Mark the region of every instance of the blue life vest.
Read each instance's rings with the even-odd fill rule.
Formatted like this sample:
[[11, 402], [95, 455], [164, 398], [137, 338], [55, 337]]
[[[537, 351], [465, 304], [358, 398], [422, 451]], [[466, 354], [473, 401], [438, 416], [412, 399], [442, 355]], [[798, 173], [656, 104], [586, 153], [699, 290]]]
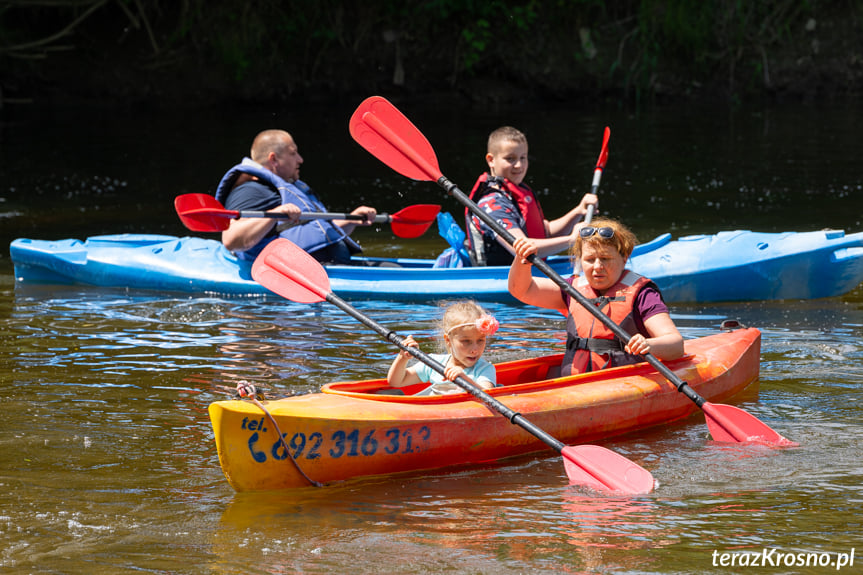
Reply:
[[[247, 157], [241, 163], [231, 168], [222, 178], [215, 193], [216, 199], [224, 205], [238, 178], [243, 174], [250, 175], [279, 194], [282, 204], [292, 203], [300, 207], [302, 212], [327, 212], [326, 208], [307, 184], [299, 180], [290, 183]], [[268, 243], [278, 237], [282, 237], [291, 241], [310, 254], [329, 245], [344, 241], [353, 254], [361, 251], [361, 247], [340, 228], [329, 221], [316, 219], [281, 230], [278, 234], [265, 237], [261, 242], [249, 250], [235, 253], [240, 259], [253, 260]]]

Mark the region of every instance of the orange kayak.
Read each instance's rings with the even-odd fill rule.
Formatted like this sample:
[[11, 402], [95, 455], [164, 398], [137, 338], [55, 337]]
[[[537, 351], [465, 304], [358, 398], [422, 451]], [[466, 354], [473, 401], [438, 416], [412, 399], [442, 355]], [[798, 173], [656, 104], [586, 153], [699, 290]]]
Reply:
[[[227, 479], [236, 491], [292, 489], [362, 477], [479, 464], [514, 456], [551, 451], [546, 444], [466, 393], [440, 396], [385, 395], [386, 379], [329, 383], [318, 393], [261, 402], [277, 424], [289, 452], [265, 411], [250, 401], [217, 401], [208, 406], [220, 462]], [[487, 393], [566, 444], [600, 442], [609, 437], [680, 419], [699, 409], [647, 363], [567, 377], [550, 377], [562, 359], [561, 354], [496, 364], [499, 387]], [[665, 364], [709, 402], [725, 401], [757, 380], [760, 366], [760, 331], [750, 327], [685, 341], [686, 357]]]

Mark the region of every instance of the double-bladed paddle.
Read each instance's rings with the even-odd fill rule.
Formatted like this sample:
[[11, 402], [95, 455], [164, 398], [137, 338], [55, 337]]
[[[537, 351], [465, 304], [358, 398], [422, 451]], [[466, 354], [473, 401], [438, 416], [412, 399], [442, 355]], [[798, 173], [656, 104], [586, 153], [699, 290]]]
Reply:
[[[591, 193], [596, 195], [598, 192], [600, 181], [606, 165], [608, 156], [608, 144], [610, 136], [610, 128], [606, 125], [604, 132], [602, 147], [594, 172], [591, 189]], [[591, 222], [596, 206], [592, 204], [588, 206], [584, 221], [586, 224]]]
[[[362, 102], [350, 119], [350, 131], [353, 138], [363, 147], [394, 170], [411, 179], [436, 182], [509, 243], [513, 244], [515, 237], [488, 214], [480, 208], [440, 171], [435, 153], [427, 139], [403, 114], [384, 98], [375, 96]], [[703, 410], [711, 434], [716, 441], [761, 443], [782, 446], [796, 445], [747, 412], [735, 407], [709, 403], [652, 354], [645, 354], [645, 360], [677, 387], [679, 391]], [[543, 260], [532, 255], [528, 260], [612, 331], [622, 342], [628, 342], [630, 335], [592, 304]]]
[[[417, 348], [403, 344], [404, 337], [382, 326], [331, 292], [326, 269], [316, 260], [287, 239], [281, 238], [269, 243], [255, 260], [252, 269], [252, 277], [265, 287], [290, 300], [301, 303], [328, 301], [440, 374], [445, 375], [445, 366]], [[454, 383], [488, 407], [505, 416], [510, 422], [523, 428], [563, 455], [566, 472], [571, 483], [588, 487], [600, 491], [609, 491], [631, 495], [648, 493], [654, 488], [654, 480], [650, 472], [617, 453], [602, 447], [589, 445], [567, 446], [473, 384], [459, 374]]]
[[[200, 193], [189, 193], [175, 197], [175, 208], [183, 224], [192, 231], [205, 232], [218, 232], [228, 228], [230, 219], [245, 218], [262, 218], [285, 219], [285, 214], [262, 211], [244, 211], [228, 210], [212, 195]], [[395, 236], [405, 238], [415, 238], [424, 234], [435, 220], [440, 209], [440, 205], [419, 204], [407, 207], [393, 214], [379, 214], [374, 218], [374, 223], [390, 223]], [[307, 221], [315, 219], [332, 220], [347, 220], [366, 221], [362, 215], [324, 212], [302, 212], [299, 221]]]

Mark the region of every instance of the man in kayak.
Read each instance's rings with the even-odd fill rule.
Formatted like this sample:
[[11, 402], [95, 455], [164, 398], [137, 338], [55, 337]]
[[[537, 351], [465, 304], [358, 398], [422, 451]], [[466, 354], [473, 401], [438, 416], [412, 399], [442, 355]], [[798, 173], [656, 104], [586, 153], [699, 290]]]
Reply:
[[229, 170], [222, 179], [215, 194], [217, 199], [229, 210], [267, 211], [284, 212], [285, 220], [261, 218], [244, 218], [231, 220], [229, 228], [222, 232], [222, 243], [243, 260], [253, 260], [268, 243], [278, 237], [286, 237], [323, 263], [351, 264], [351, 254], [360, 253], [361, 247], [348, 236], [357, 225], [371, 225], [377, 213], [374, 208], [366, 206], [357, 207], [350, 213], [363, 216], [365, 220], [314, 220], [298, 223], [300, 212], [327, 212], [326, 208], [311, 188], [298, 178], [303, 159], [292, 136], [284, 130], [266, 130], [256, 135], [251, 148], [251, 156]]
[[[580, 203], [563, 216], [553, 220], [545, 219], [540, 203], [530, 188], [523, 183], [528, 167], [528, 145], [526, 137], [521, 131], [509, 126], [504, 126], [491, 133], [488, 140], [486, 159], [489, 171], [481, 175], [475, 184], [469, 197], [482, 209], [505, 227], [515, 237], [529, 237], [535, 240], [539, 256], [543, 258], [567, 249], [575, 239], [574, 232], [576, 224], [583, 219], [589, 205], [598, 203], [597, 196], [589, 193], [584, 195]], [[473, 265], [510, 265], [513, 260], [513, 251], [510, 245], [496, 234], [467, 209], [465, 213], [469, 252]]]
[[514, 297], [526, 304], [558, 310], [566, 316], [567, 345], [561, 368], [564, 376], [644, 361], [643, 355], [649, 353], [664, 361], [680, 358], [684, 352], [684, 342], [670, 315], [658, 288], [652, 281], [624, 267], [636, 243], [635, 234], [615, 220], [598, 218], [579, 229], [570, 254], [580, 268], [581, 275], [573, 275], [567, 282], [632, 336], [626, 343], [619, 342], [614, 333], [550, 278], [532, 276], [529, 255], [537, 253], [536, 240], [520, 237], [513, 242], [516, 255], [509, 272], [509, 290]]

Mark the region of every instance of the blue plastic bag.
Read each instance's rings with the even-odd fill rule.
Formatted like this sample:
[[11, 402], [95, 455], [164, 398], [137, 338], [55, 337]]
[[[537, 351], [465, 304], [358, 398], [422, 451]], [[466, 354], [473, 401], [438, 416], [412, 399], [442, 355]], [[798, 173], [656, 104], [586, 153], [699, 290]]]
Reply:
[[464, 245], [466, 237], [465, 233], [455, 221], [451, 214], [447, 212], [440, 212], [437, 216], [437, 222], [439, 234], [442, 237], [452, 246], [443, 251], [437, 258], [434, 265], [435, 268], [451, 268], [466, 267], [470, 266], [470, 259]]

